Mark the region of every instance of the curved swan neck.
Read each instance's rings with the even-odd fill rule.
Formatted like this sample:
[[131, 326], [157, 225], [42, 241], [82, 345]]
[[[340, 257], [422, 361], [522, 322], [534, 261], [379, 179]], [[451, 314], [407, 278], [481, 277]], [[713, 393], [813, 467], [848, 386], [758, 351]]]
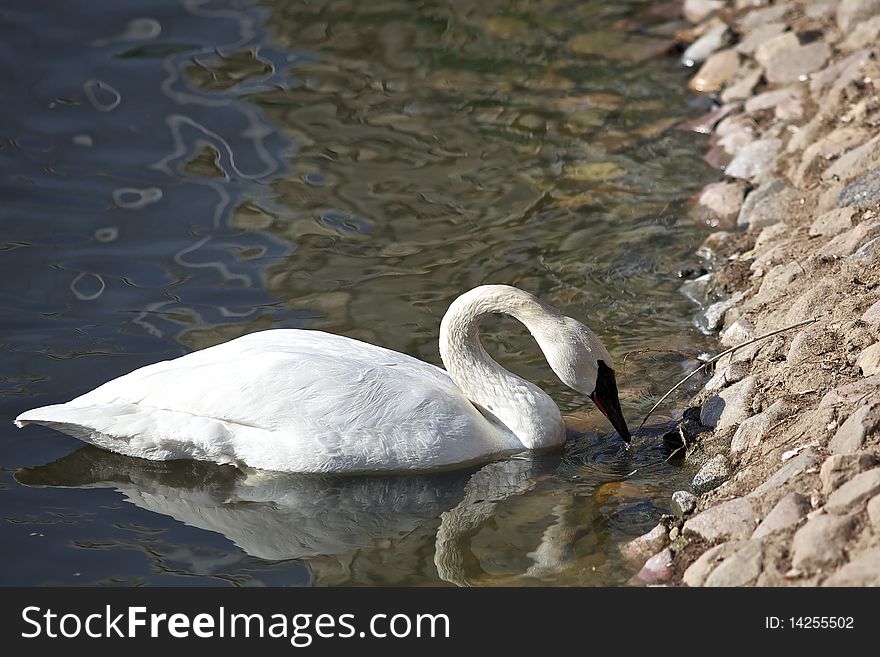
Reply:
[[480, 338], [480, 322], [489, 314], [508, 314], [524, 324], [543, 348], [549, 338], [555, 324], [564, 318], [557, 310], [541, 302], [533, 296], [516, 288], [502, 285], [488, 285], [476, 288], [462, 295], [451, 304], [441, 323], [440, 332], [440, 353], [443, 363], [453, 380], [469, 399], [492, 413], [508, 427], [526, 448], [536, 449], [561, 445], [565, 438], [565, 430], [560, 411], [551, 398], [537, 386], [508, 371], [491, 358], [482, 345]]

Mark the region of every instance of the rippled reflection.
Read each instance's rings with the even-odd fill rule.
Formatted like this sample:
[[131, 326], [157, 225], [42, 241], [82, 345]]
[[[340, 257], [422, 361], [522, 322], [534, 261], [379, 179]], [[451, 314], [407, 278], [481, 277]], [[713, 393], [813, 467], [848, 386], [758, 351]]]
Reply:
[[[683, 204], [706, 173], [694, 158], [695, 138], [671, 127], [688, 112], [683, 74], [663, 55], [680, 24], [667, 5], [647, 2], [489, 0], [253, 2], [249, 0], [144, 0], [38, 4], [12, 0], [0, 10], [0, 58], [3, 62], [0, 150], [0, 355], [0, 414], [10, 418], [27, 408], [66, 400], [131, 369], [260, 329], [280, 326], [325, 329], [378, 343], [438, 364], [437, 335], [441, 315], [455, 295], [479, 283], [510, 283], [530, 290], [593, 327], [617, 358], [622, 403], [631, 419], [650, 408], [652, 395], [680, 371], [704, 339], [691, 328], [690, 303], [677, 292], [676, 272], [702, 239], [703, 229], [684, 219]], [[199, 493], [207, 479], [242, 497], [262, 494], [251, 477], [184, 469], [172, 473], [85, 452], [108, 477], [81, 491], [19, 486], [11, 472], [68, 455], [80, 444], [47, 430], [0, 428], [0, 491], [6, 523], [0, 523], [0, 583], [426, 583], [620, 583], [630, 574], [615, 556], [618, 543], [652, 525], [683, 472], [667, 463], [630, 474], [641, 455], [619, 455], [602, 445], [607, 427], [555, 379], [521, 326], [499, 319], [486, 326], [487, 346], [506, 366], [544, 386], [587, 434], [554, 466], [502, 499], [478, 500], [479, 482], [514, 462], [444, 479], [445, 484], [362, 483], [361, 499], [384, 500], [395, 490], [404, 510], [430, 490], [438, 496], [420, 515], [352, 520], [348, 539], [330, 533], [308, 554], [249, 540], [234, 528], [302, 512], [274, 500], [230, 501]], [[137, 503], [137, 487], [168, 486], [175, 486], [175, 508], [123, 505], [117, 488]], [[83, 475], [74, 456], [49, 466], [62, 483]], [[199, 504], [227, 518], [222, 528], [198, 517]], [[620, 461], [620, 468], [589, 466], [598, 453]], [[353, 496], [357, 484], [335, 482], [326, 489]], [[21, 565], [21, 554], [38, 555], [43, 571]]]

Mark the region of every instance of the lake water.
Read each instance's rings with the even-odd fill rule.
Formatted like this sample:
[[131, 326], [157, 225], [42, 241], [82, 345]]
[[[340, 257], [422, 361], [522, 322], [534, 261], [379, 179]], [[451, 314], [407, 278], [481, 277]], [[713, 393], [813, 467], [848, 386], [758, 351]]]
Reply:
[[331, 478], [279, 476], [199, 463], [150, 463], [103, 452], [45, 428], [14, 429], [11, 419], [28, 408], [62, 402], [137, 367], [269, 327], [315, 328], [357, 337], [437, 363], [439, 319], [458, 293], [482, 283], [509, 283], [530, 291], [594, 328], [616, 358], [623, 409], [632, 427], [709, 342], [692, 325], [693, 306], [678, 292], [680, 270], [694, 266], [692, 253], [708, 231], [685, 216], [685, 200], [713, 175], [697, 156], [703, 140], [672, 126], [700, 111], [685, 92], [686, 73], [664, 52], [677, 26], [657, 3], [589, 0], [206, 2], [197, 0], [82, 3], [5, 2], [0, 12], [0, 91], [0, 227], [0, 585], [605, 585], [625, 583], [634, 571], [618, 557], [619, 544], [651, 528], [694, 472], [663, 460], [662, 420], [628, 453], [590, 403], [558, 383], [525, 329], [511, 320], [492, 321], [484, 332], [489, 350], [509, 368], [546, 388], [577, 428], [563, 452], [435, 475]]

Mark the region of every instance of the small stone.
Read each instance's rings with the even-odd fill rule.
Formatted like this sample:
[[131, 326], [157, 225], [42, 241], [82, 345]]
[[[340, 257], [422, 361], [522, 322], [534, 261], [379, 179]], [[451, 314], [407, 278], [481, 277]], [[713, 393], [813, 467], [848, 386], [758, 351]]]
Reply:
[[813, 173], [820, 174], [827, 167], [829, 162], [850, 150], [861, 145], [869, 138], [869, 134], [864, 128], [853, 126], [844, 126], [833, 131], [811, 143], [805, 148], [799, 164], [794, 173], [793, 181], [800, 186], [804, 183], [808, 175]]
[[877, 465], [877, 459], [871, 452], [864, 451], [853, 454], [833, 454], [826, 459], [820, 470], [820, 479], [823, 485], [822, 492], [827, 495], [839, 487], [843, 483], [856, 475]]
[[730, 462], [722, 453], [714, 457], [705, 463], [694, 478], [692, 484], [694, 491], [699, 494], [707, 492], [716, 488], [729, 479], [730, 475]]
[[831, 50], [827, 43], [821, 41], [817, 41], [806, 45], [788, 49], [777, 52], [771, 56], [765, 67], [765, 76], [770, 83], [790, 83], [805, 79], [807, 75], [822, 68], [831, 56]]
[[785, 32], [773, 37], [772, 37], [757, 45], [753, 53], [755, 60], [765, 68], [773, 57], [780, 53], [797, 49], [800, 45], [798, 38], [793, 32]]
[[750, 121], [749, 117], [743, 114], [736, 114], [738, 115], [728, 116], [717, 124], [715, 132], [718, 138], [716, 147], [722, 148], [724, 152], [730, 155], [735, 155], [741, 151], [745, 146], [755, 141], [756, 135], [756, 131], [754, 126]]
[[711, 304], [703, 313], [703, 320], [708, 330], [712, 331], [720, 328], [723, 323], [726, 313], [740, 302], [746, 295], [742, 292], [736, 292], [727, 299]]
[[777, 400], [762, 412], [743, 421], [737, 429], [732, 439], [730, 450], [732, 454], [737, 453], [754, 446], [758, 445], [772, 428], [783, 419], [789, 416], [794, 411], [794, 407], [781, 400]]
[[880, 167], [869, 172], [846, 186], [841, 192], [838, 199], [838, 205], [843, 206], [852, 206], [862, 208], [869, 207], [880, 202]]
[[763, 570], [763, 547], [760, 540], [749, 540], [744, 543], [735, 553], [725, 559], [709, 574], [704, 583], [705, 587], [737, 587], [749, 585], [756, 580]]
[[730, 385], [739, 382], [748, 375], [750, 368], [750, 362], [741, 360], [719, 369], [703, 388], [706, 393], [715, 393]]
[[673, 564], [672, 553], [669, 548], [666, 548], [648, 559], [642, 568], [637, 574], [635, 578], [638, 583], [649, 585], [665, 584], [671, 579], [673, 572]]
[[748, 497], [757, 497], [776, 489], [786, 483], [795, 476], [801, 472], [814, 465], [817, 459], [814, 449], [809, 448], [802, 451], [799, 455], [787, 462], [766, 481], [749, 493]]
[[844, 207], [831, 210], [820, 215], [816, 219], [812, 224], [809, 230], [809, 236], [834, 236], [846, 230], [852, 228], [852, 218], [856, 209], [849, 207]]
[[831, 513], [840, 514], [858, 506], [866, 500], [880, 492], [880, 468], [875, 468], [857, 475], [832, 493], [826, 502], [825, 509]]
[[741, 23], [741, 28], [746, 34], [760, 28], [764, 24], [780, 22], [792, 7], [787, 3], [780, 3], [772, 6], [755, 9], [763, 4], [763, 0], [737, 0], [737, 9], [748, 7], [749, 11], [744, 16]]
[[670, 541], [674, 542], [679, 536], [680, 535], [680, 531], [679, 527], [675, 526], [670, 529], [669, 534]]
[[695, 510], [698, 502], [698, 497], [687, 491], [676, 491], [672, 496], [672, 501], [671, 508], [674, 514], [681, 518], [690, 514]]
[[784, 180], [779, 178], [769, 179], [757, 189], [747, 195], [737, 219], [737, 225], [742, 229], [749, 229], [765, 227], [784, 220], [791, 213], [791, 207], [797, 203], [801, 194]]
[[699, 23], [714, 13], [723, 8], [725, 4], [724, 0], [685, 0], [682, 11], [685, 18], [692, 23]]
[[863, 376], [869, 376], [880, 373], [880, 341], [868, 347], [861, 352], [855, 364], [860, 370]]
[[791, 227], [783, 221], [779, 221], [763, 228], [756, 239], [755, 246], [756, 250], [774, 241], [777, 241], [790, 234]]
[[880, 548], [873, 548], [856, 555], [850, 562], [841, 568], [822, 583], [822, 586], [844, 586], [853, 587], [880, 586]]
[[628, 542], [621, 546], [621, 552], [628, 561], [635, 563], [642, 563], [667, 545], [668, 541], [668, 536], [666, 527], [661, 524], [657, 524], [651, 531]]
[[711, 573], [721, 560], [734, 553], [740, 548], [745, 541], [730, 541], [711, 548], [705, 552], [685, 570], [682, 579], [684, 584], [690, 587], [699, 587], [703, 585], [706, 579]]
[[798, 523], [811, 509], [810, 501], [803, 495], [793, 491], [779, 501], [752, 534], [753, 539], [761, 538], [772, 533], [789, 527]]
[[855, 380], [855, 381], [837, 387], [825, 394], [819, 404], [819, 409], [843, 405], [848, 405], [852, 406], [863, 401], [871, 395], [876, 395], [876, 389], [880, 384], [880, 375], [873, 375], [873, 376]]
[[[751, 339], [755, 336], [755, 325], [748, 317], [744, 316], [738, 319], [724, 330], [721, 334], [720, 339], [721, 346], [732, 347], [745, 342]], [[746, 374], [749, 367], [747, 360], [739, 360], [736, 369], [727, 368], [725, 375], [725, 384], [734, 383], [742, 379]]]
[[874, 238], [880, 231], [880, 221], [870, 221], [860, 223], [852, 229], [838, 235], [819, 250], [820, 255], [828, 257], [844, 257], [853, 254], [861, 245]]
[[686, 49], [681, 59], [682, 64], [688, 67], [691, 67], [701, 63], [718, 50], [726, 45], [729, 40], [729, 31], [727, 26], [722, 20], [714, 19], [703, 34]]
[[730, 103], [734, 101], [750, 98], [753, 94], [754, 89], [762, 77], [762, 72], [760, 68], [749, 66], [741, 67], [733, 79], [728, 84], [721, 94], [721, 101], [725, 103]]
[[836, 13], [836, 19], [839, 27], [844, 34], [849, 33], [856, 24], [864, 20], [880, 13], [880, 0], [841, 0]]
[[734, 77], [738, 70], [739, 64], [739, 55], [734, 49], [727, 49], [716, 52], [710, 56], [689, 83], [689, 87], [694, 91], [702, 93], [714, 92], [719, 90]]
[[847, 181], [862, 175], [880, 164], [880, 134], [842, 155], [829, 167], [822, 173], [821, 179], [827, 181], [836, 180]]
[[792, 545], [792, 563], [793, 567], [809, 571], [835, 565], [843, 560], [843, 552], [845, 545], [853, 530], [854, 519], [848, 516], [842, 517], [823, 514], [811, 519], [795, 533]]
[[863, 314], [860, 319], [863, 322], [870, 325], [880, 325], [880, 299], [870, 307]]
[[736, 178], [746, 179], [757, 183], [769, 175], [776, 169], [776, 162], [782, 143], [780, 139], [770, 138], [755, 141], [743, 146], [725, 170], [726, 175]]
[[745, 194], [745, 184], [741, 182], [719, 182], [707, 185], [700, 194], [698, 201], [699, 206], [705, 209], [707, 215], [706, 221], [710, 226], [727, 225], [732, 225], [733, 220], [738, 216]]
[[708, 273], [695, 279], [684, 282], [679, 289], [682, 294], [696, 304], [702, 304], [705, 299], [708, 286], [712, 278], [712, 274]]
[[745, 38], [737, 44], [736, 49], [741, 53], [745, 55], [752, 55], [758, 46], [786, 30], [787, 28], [786, 24], [781, 22], [771, 22], [760, 25], [753, 30], [749, 32]]
[[723, 540], [748, 538], [754, 530], [756, 523], [757, 515], [750, 501], [745, 498], [735, 498], [704, 510], [687, 520], [682, 529], [682, 533], [685, 537], [696, 536], [711, 543]]
[[870, 406], [866, 404], [860, 407], [848, 417], [838, 429], [831, 441], [829, 447], [833, 454], [851, 454], [860, 450], [864, 442], [866, 434], [865, 421], [870, 411]]
[[880, 534], [880, 495], [877, 495], [868, 502], [867, 509], [869, 520], [873, 528], [873, 532], [876, 534]]
[[756, 381], [755, 376], [749, 376], [737, 383], [721, 391], [703, 404], [700, 413], [700, 422], [705, 426], [718, 430], [738, 424], [748, 418], [751, 412], [751, 398], [754, 392]]

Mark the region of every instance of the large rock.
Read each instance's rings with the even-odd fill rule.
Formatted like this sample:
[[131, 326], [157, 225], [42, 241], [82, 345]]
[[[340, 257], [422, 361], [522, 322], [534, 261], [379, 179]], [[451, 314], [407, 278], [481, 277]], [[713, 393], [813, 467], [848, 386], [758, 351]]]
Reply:
[[721, 224], [728, 225], [737, 217], [742, 206], [745, 193], [745, 184], [741, 182], [719, 182], [707, 185], [700, 194], [697, 204], [704, 210], [699, 214], [706, 214], [707, 223], [714, 226]]
[[645, 534], [636, 538], [621, 546], [621, 552], [628, 561], [635, 563], [644, 563], [650, 556], [655, 554], [666, 546], [668, 542], [668, 533], [666, 527], [661, 524], [657, 524], [652, 530]]
[[730, 463], [726, 456], [722, 454], [718, 454], [705, 463], [695, 476], [692, 483], [693, 488], [696, 493], [701, 494], [707, 492], [716, 488], [729, 479], [730, 475]]
[[811, 507], [809, 500], [798, 492], [792, 492], [781, 499], [759, 525], [752, 535], [753, 539], [761, 538], [772, 533], [795, 525], [810, 511]]
[[866, 434], [865, 420], [866, 420], [870, 411], [870, 406], [866, 404], [860, 407], [849, 416], [837, 430], [829, 445], [830, 450], [834, 454], [851, 454], [860, 450], [864, 442]]
[[714, 303], [705, 309], [702, 314], [704, 323], [707, 329], [711, 331], [719, 329], [723, 324], [726, 313], [744, 299], [745, 293], [741, 291], [735, 293], [728, 298]]
[[759, 182], [773, 173], [776, 167], [777, 158], [782, 145], [782, 140], [775, 138], [756, 140], [743, 146], [725, 170], [726, 175], [736, 178], [744, 179], [754, 182]]
[[843, 33], [846, 34], [860, 22], [873, 16], [880, 14], [880, 0], [842, 0], [838, 6], [836, 14], [837, 23]]
[[768, 181], [746, 196], [737, 219], [737, 225], [743, 229], [761, 228], [785, 220], [791, 213], [793, 207], [795, 207], [801, 194], [784, 180], [779, 178], [775, 178]]
[[785, 32], [769, 38], [761, 43], [756, 45], [753, 55], [755, 59], [762, 67], [766, 68], [771, 59], [783, 52], [793, 50], [801, 46], [795, 33], [791, 32]]
[[877, 465], [877, 458], [867, 450], [853, 454], [832, 454], [825, 461], [820, 469], [820, 479], [822, 483], [822, 492], [827, 495], [838, 488], [846, 481], [865, 471], [870, 469]]
[[817, 41], [806, 45], [780, 51], [774, 54], [767, 63], [765, 69], [765, 75], [768, 81], [775, 84], [795, 82], [806, 79], [808, 74], [821, 69], [828, 60], [831, 54], [831, 50], [827, 43]]
[[815, 453], [811, 448], [807, 448], [795, 457], [788, 461], [774, 473], [771, 477], [749, 493], [748, 497], [757, 497], [770, 492], [778, 488], [806, 469], [812, 466], [816, 463], [817, 457]]
[[880, 385], [880, 374], [878, 374], [851, 382], [837, 387], [826, 393], [820, 401], [819, 410], [842, 405], [848, 405], [852, 406], [872, 397]]
[[810, 237], [822, 236], [832, 237], [852, 228], [852, 218], [856, 210], [851, 207], [833, 209], [819, 215], [811, 225], [809, 232]]
[[830, 495], [825, 505], [825, 509], [831, 513], [842, 514], [860, 506], [864, 502], [880, 492], [880, 468], [875, 468], [857, 475], [852, 479], [841, 486]]
[[695, 561], [686, 569], [682, 577], [683, 583], [690, 587], [698, 587], [702, 586], [707, 578], [722, 560], [736, 552], [746, 541], [730, 541], [718, 545], [707, 550]]
[[736, 49], [741, 53], [745, 55], [752, 55], [759, 46], [785, 31], [787, 28], [786, 24], [781, 22], [771, 22], [760, 25], [750, 32], [737, 44]]
[[757, 382], [754, 376], [750, 376], [737, 383], [721, 391], [703, 404], [700, 413], [700, 422], [705, 426], [720, 430], [740, 423], [749, 417], [751, 413], [751, 400]]
[[753, 532], [756, 526], [757, 514], [750, 501], [745, 498], [736, 498], [717, 505], [705, 510], [686, 521], [682, 530], [684, 536], [693, 536], [698, 537], [711, 543], [723, 540], [748, 538]]
[[792, 413], [794, 409], [793, 405], [780, 399], [776, 401], [769, 407], [760, 413], [743, 421], [737, 429], [732, 440], [730, 450], [732, 455], [758, 445], [773, 427]]
[[671, 580], [673, 573], [673, 562], [672, 553], [669, 548], [666, 548], [649, 558], [641, 569], [634, 578], [634, 583], [646, 585], [659, 585], [667, 583]]
[[749, 585], [755, 581], [762, 572], [763, 564], [763, 547], [760, 540], [748, 540], [737, 551], [722, 561], [708, 576], [703, 585], [707, 587], [737, 587]]
[[832, 516], [823, 514], [813, 518], [795, 533], [792, 545], [792, 564], [794, 568], [811, 571], [835, 565], [843, 560], [845, 545], [851, 534], [854, 526], [854, 518], [847, 516]]
[[872, 548], [858, 554], [848, 563], [823, 582], [822, 586], [842, 586], [853, 587], [880, 586], [880, 548]]

